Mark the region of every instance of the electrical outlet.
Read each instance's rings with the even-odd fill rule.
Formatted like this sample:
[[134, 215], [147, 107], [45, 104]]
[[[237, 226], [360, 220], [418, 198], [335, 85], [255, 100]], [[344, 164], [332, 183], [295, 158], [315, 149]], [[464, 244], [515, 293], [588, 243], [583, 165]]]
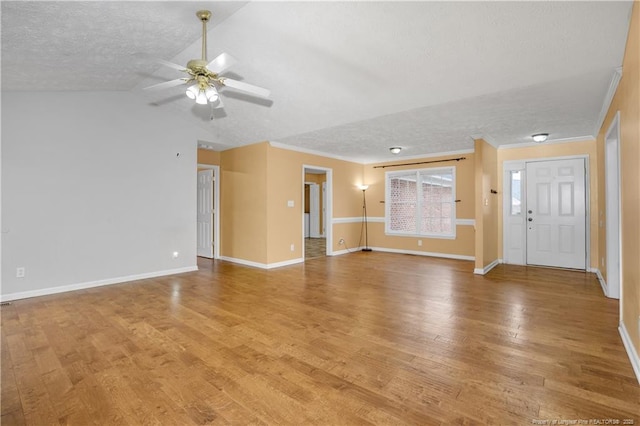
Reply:
[[417, 243], [418, 246], [422, 246], [422, 240], [418, 240]]
[[25, 267], [18, 267], [16, 270], [16, 277], [19, 278], [23, 278], [25, 277], [26, 269]]
[[178, 251], [174, 251], [172, 255], [172, 258], [175, 259], [179, 257], [179, 253]]
[[345, 240], [342, 238], [340, 238], [339, 241], [339, 245], [343, 245], [345, 244]]
[[295, 251], [295, 246], [296, 245], [292, 244], [290, 245], [290, 249], [292, 252]]

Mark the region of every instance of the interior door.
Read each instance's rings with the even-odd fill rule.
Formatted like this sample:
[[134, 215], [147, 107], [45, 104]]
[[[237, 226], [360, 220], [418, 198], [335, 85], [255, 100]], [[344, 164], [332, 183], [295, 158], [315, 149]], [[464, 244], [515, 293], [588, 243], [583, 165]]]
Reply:
[[326, 202], [327, 204], [326, 195], [326, 182], [322, 182], [321, 188], [322, 194], [322, 198], [321, 196], [322, 201], [321, 218], [322, 216], [321, 225], [321, 232], [320, 232], [322, 237], [325, 237], [326, 233]]
[[209, 258], [213, 258], [213, 224], [214, 220], [213, 199], [213, 170], [203, 170], [198, 172], [197, 195], [197, 256]]
[[320, 208], [319, 204], [320, 200], [319, 185], [314, 183], [310, 184], [310, 238], [317, 238], [321, 237], [320, 232]]
[[584, 159], [568, 159], [564, 160], [526, 162], [526, 185], [527, 191], [526, 202], [527, 264], [579, 269], [586, 270], [586, 212], [585, 167]]

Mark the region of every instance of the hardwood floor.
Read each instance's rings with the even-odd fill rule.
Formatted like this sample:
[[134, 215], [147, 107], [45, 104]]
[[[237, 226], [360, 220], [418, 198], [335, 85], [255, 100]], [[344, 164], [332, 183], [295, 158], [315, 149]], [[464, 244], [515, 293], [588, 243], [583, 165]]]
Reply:
[[345, 256], [316, 258], [298, 265], [267, 271], [222, 262], [199, 259], [199, 272], [17, 301], [1, 308], [1, 412], [3, 425], [94, 424], [239, 424], [424, 424], [534, 424], [538, 420], [578, 421], [640, 419], [640, 390], [617, 331], [618, 302], [604, 297], [595, 276], [577, 272], [499, 265], [485, 277], [472, 275], [472, 262], [360, 251]]

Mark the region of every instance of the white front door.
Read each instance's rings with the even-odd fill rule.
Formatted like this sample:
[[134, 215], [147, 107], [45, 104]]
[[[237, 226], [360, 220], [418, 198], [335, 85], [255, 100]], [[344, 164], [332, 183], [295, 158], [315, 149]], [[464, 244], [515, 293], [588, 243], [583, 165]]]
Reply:
[[213, 258], [213, 216], [214, 212], [213, 207], [213, 170], [203, 170], [198, 172], [197, 195], [197, 256], [209, 258]]
[[585, 167], [584, 159], [565, 159], [559, 160], [526, 162], [526, 220], [527, 264], [578, 269], [586, 270], [586, 212]]

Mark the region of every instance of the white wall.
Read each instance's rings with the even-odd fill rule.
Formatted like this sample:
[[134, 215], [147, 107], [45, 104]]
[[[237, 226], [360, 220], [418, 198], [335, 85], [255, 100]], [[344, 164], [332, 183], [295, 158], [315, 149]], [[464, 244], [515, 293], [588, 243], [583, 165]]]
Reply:
[[[202, 132], [186, 125], [179, 115], [148, 105], [145, 100], [127, 92], [56, 92], [44, 93], [2, 92], [2, 280], [0, 284], [0, 298], [7, 300], [126, 280], [147, 275], [151, 276], [196, 268], [196, 161], [197, 140]], [[26, 267], [25, 278], [16, 278], [16, 267]], [[180, 252], [177, 260], [172, 257], [173, 251]]]

